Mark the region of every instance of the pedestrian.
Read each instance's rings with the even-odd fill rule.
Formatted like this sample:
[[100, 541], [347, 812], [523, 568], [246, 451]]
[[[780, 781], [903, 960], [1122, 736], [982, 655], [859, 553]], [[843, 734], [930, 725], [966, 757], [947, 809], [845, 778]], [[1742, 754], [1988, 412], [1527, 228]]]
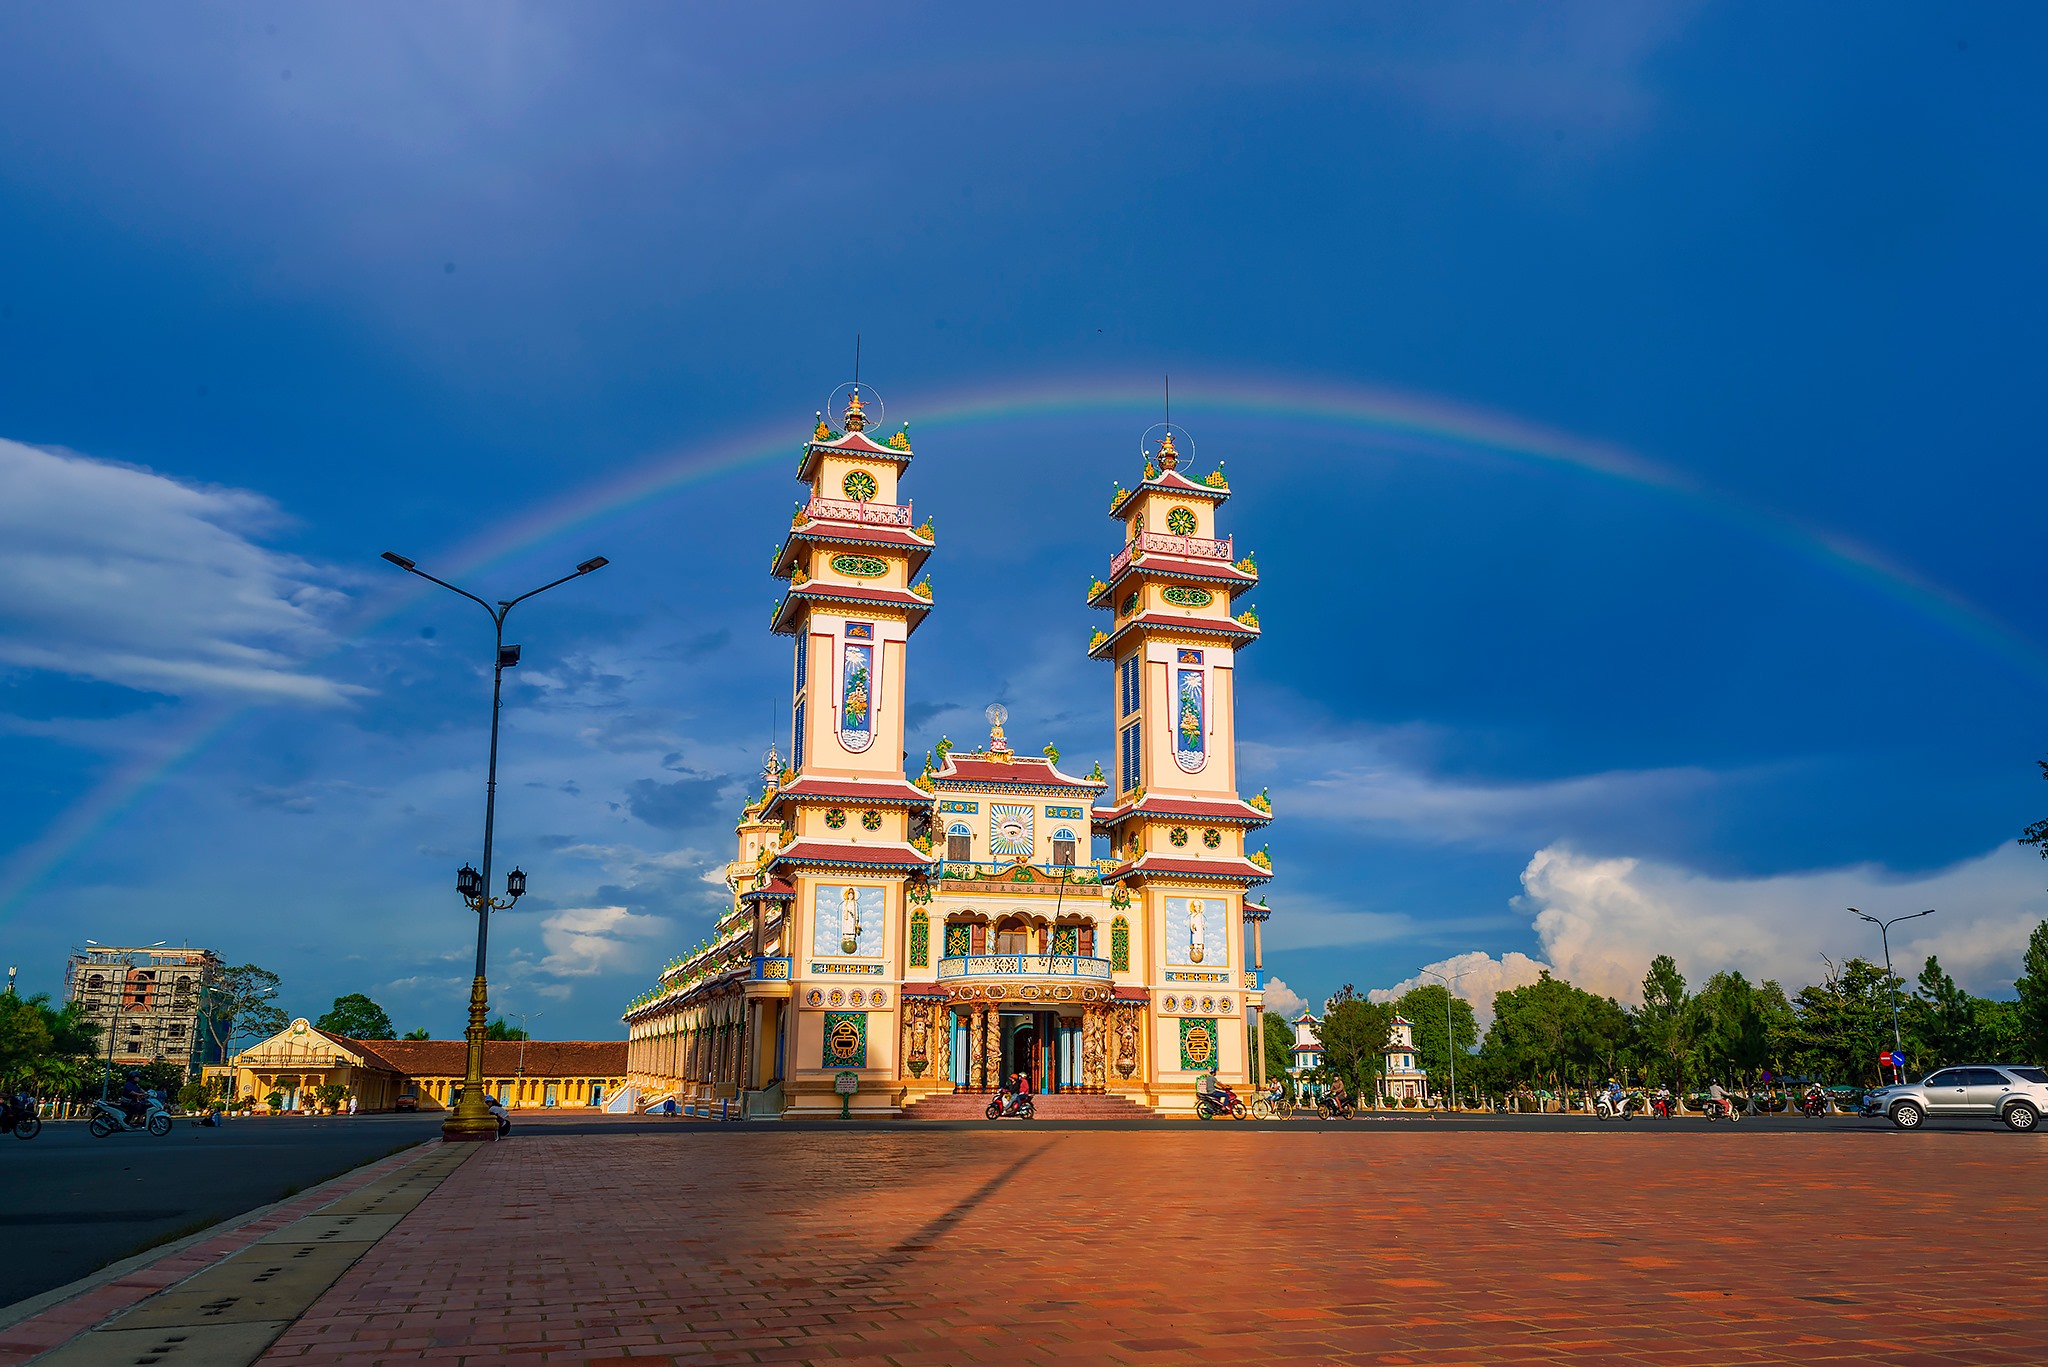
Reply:
[[348, 1102], [347, 1114], [352, 1117], [356, 1115], [358, 1111], [358, 1097], [351, 1095]]

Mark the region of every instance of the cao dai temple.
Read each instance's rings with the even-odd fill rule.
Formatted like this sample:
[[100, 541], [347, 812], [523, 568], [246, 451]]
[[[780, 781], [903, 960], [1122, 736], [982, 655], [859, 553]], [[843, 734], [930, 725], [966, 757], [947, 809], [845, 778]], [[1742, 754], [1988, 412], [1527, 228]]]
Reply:
[[[770, 629], [793, 642], [788, 765], [771, 748], [761, 796], [742, 811], [726, 880], [733, 896], [708, 945], [672, 963], [627, 1011], [630, 1080], [646, 1106], [672, 1099], [690, 1113], [740, 1116], [976, 1114], [1006, 1076], [1027, 1074], [1044, 1113], [1189, 1112], [1204, 1074], [1256, 1084], [1263, 906], [1246, 895], [1271, 877], [1268, 858], [1246, 843], [1271, 817], [1265, 797], [1241, 798], [1236, 777], [1234, 665], [1260, 631], [1251, 611], [1233, 613], [1233, 599], [1258, 581], [1251, 558], [1236, 559], [1217, 519], [1230, 491], [1219, 472], [1196, 481], [1181, 471], [1170, 431], [1131, 490], [1118, 489], [1109, 509], [1121, 541], [1087, 600], [1111, 618], [1087, 649], [1107, 666], [1116, 773], [1072, 776], [1051, 757], [1016, 754], [993, 707], [991, 739], [974, 753], [942, 744], [914, 779], [903, 771], [911, 637], [934, 607], [924, 568], [936, 542], [900, 491], [913, 456], [906, 430], [875, 440], [856, 386], [838, 432], [821, 418], [803, 449], [797, 477], [810, 486], [772, 565], [786, 585]], [[1099, 836], [1111, 857], [1089, 857]]]

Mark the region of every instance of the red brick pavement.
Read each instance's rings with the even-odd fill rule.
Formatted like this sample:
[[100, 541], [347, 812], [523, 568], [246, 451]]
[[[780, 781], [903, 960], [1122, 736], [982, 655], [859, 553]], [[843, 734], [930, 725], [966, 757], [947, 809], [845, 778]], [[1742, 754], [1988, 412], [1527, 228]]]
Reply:
[[1363, 1127], [1322, 1132], [1166, 1131], [732, 1132], [518, 1138], [469, 1162], [349, 1273], [264, 1358], [303, 1367], [385, 1362], [644, 1365], [663, 1362], [1004, 1363], [1411, 1363], [1738, 1364], [1775, 1361], [1979, 1364], [2048, 1358], [2048, 1263], [2040, 1254], [2041, 1140], [1998, 1133], [1567, 1134], [1402, 1132]]

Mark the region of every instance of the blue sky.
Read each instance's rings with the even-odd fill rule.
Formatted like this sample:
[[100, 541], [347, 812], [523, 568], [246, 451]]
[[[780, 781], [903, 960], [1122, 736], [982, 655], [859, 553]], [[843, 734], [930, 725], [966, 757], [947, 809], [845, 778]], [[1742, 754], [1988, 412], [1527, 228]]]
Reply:
[[2048, 752], [2038, 381], [2044, 349], [2043, 19], [2027, 7], [1538, 6], [1048, 9], [1028, 21], [948, 7], [779, 7], [771, 19], [666, 6], [119, 6], [0, 14], [0, 731], [0, 944], [30, 990], [55, 989], [73, 943], [181, 939], [280, 970], [295, 1012], [367, 990], [404, 1026], [458, 1031], [471, 925], [448, 884], [478, 845], [488, 622], [376, 561], [390, 547], [500, 597], [602, 552], [614, 565], [517, 612], [499, 839], [535, 891], [493, 930], [496, 1000], [552, 1036], [616, 1034], [618, 1006], [709, 924], [735, 806], [780, 722], [786, 646], [767, 635], [767, 553], [797, 492], [786, 457], [864, 339], [863, 373], [918, 440], [908, 494], [938, 521], [937, 611], [913, 644], [915, 741], [976, 738], [984, 704], [1005, 701], [1017, 741], [1108, 759], [1110, 680], [1085, 658], [1084, 586], [1115, 549], [1109, 482], [1131, 477], [1162, 373], [1203, 467], [1228, 462], [1227, 528], [1260, 559], [1262, 640], [1242, 669], [1241, 769], [1275, 798], [1268, 966], [1304, 1000], [1454, 962], [1480, 997], [1548, 966], [1624, 996], [1650, 953], [1801, 982], [1868, 943], [1842, 908], [1940, 910], [1904, 940], [1987, 993], [2007, 990], [2048, 873], [2013, 837], [2048, 806], [2033, 759]]

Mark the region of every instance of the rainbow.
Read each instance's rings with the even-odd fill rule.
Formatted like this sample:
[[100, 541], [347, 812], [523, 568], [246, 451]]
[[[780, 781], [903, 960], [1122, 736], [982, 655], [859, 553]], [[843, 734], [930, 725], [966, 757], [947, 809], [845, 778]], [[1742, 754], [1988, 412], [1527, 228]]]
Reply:
[[[1507, 415], [1412, 394], [1341, 384], [1314, 385], [1236, 375], [1185, 376], [1177, 406], [1181, 417], [1253, 418], [1339, 430], [1355, 441], [1392, 441], [1397, 450], [1439, 455], [1478, 451], [1537, 467], [1616, 483], [1673, 500], [1834, 572], [1982, 647], [2037, 680], [2048, 681], [2048, 651], [1950, 590], [1847, 538], [1723, 491], [1620, 447], [1550, 429]], [[808, 413], [739, 435], [676, 446], [625, 471], [545, 501], [521, 518], [501, 519], [492, 531], [435, 559], [460, 579], [737, 472], [792, 459], [809, 426]], [[118, 767], [59, 817], [40, 839], [17, 853], [0, 879], [0, 922], [192, 759], [233, 729], [247, 707], [201, 707], [150, 751]], [[934, 431], [1101, 415], [1119, 417], [1124, 432], [1160, 403], [1156, 380], [1148, 379], [1051, 379], [908, 398], [894, 407], [912, 415], [920, 447]], [[365, 638], [430, 589], [409, 579], [374, 597], [342, 632], [343, 644]]]

